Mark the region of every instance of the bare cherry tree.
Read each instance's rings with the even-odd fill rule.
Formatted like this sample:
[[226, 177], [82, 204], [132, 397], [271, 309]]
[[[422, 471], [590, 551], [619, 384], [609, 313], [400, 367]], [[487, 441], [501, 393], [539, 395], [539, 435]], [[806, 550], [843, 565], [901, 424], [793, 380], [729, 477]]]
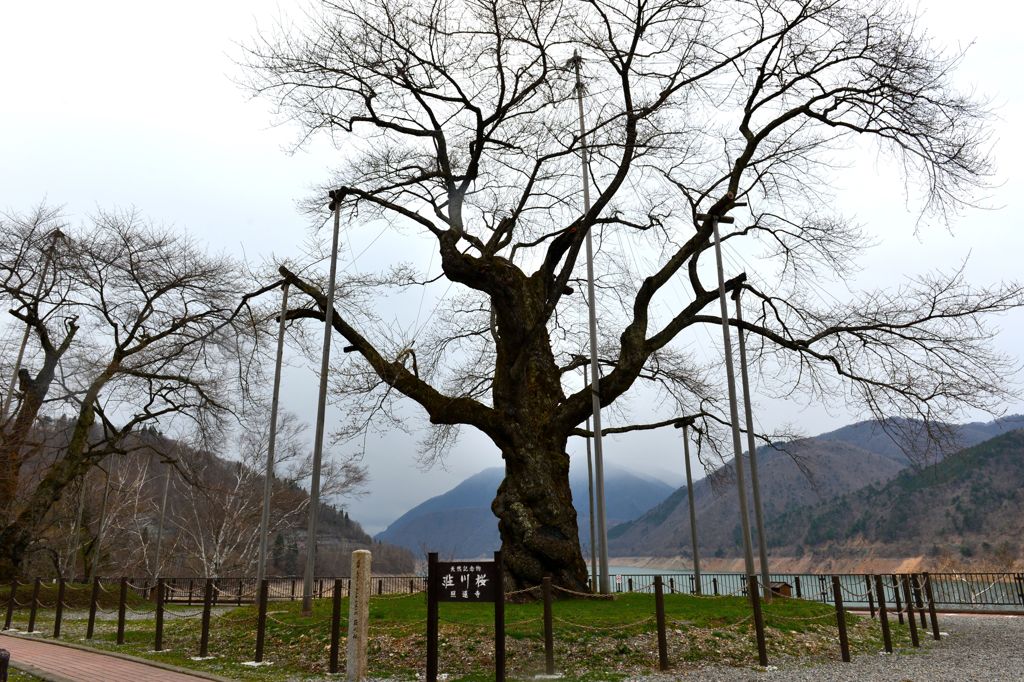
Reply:
[[[42, 287], [42, 291], [59, 290], [47, 304], [57, 312], [43, 318], [31, 301], [22, 304], [14, 316], [29, 326], [41, 350], [42, 372], [23, 386], [15, 422], [29, 409], [35, 386], [56, 412], [62, 406], [75, 414], [67, 444], [48, 464], [33, 486], [19, 486], [14, 467], [4, 484], [22, 493], [0, 528], [0, 574], [17, 571], [27, 551], [40, 536], [48, 513], [70, 487], [106, 456], [128, 454], [142, 445], [129, 437], [141, 427], [158, 422], [181, 432], [216, 433], [231, 410], [235, 387], [232, 371], [242, 338], [224, 331], [241, 294], [240, 271], [230, 259], [206, 254], [184, 234], [148, 224], [136, 213], [98, 213], [86, 227], [65, 230], [65, 254], [59, 268], [59, 285]], [[18, 245], [34, 232], [3, 234], [4, 254], [18, 252]], [[16, 298], [32, 282], [23, 276], [3, 293]], [[61, 342], [50, 341], [54, 327], [64, 328]], [[17, 259], [11, 259], [11, 270], [21, 272]], [[59, 377], [59, 391], [51, 390]]]
[[67, 260], [62, 228], [67, 229], [59, 212], [42, 206], [29, 214], [0, 217], [0, 299], [8, 304], [13, 323], [5, 326], [11, 338], [10, 352], [5, 354], [4, 393], [0, 407], [0, 520], [7, 521], [13, 512], [25, 459], [32, 453], [40, 454], [45, 438], [33, 438], [33, 429], [42, 411], [52, 384], [57, 379], [60, 361], [68, 351], [78, 331], [77, 315], [66, 306], [70, 283], [63, 266]]
[[[357, 298], [433, 283], [435, 275], [401, 264], [379, 275], [346, 282], [332, 324], [359, 358], [336, 362], [336, 391], [356, 411], [355, 430], [400, 421], [399, 395], [421, 406], [435, 429], [424, 445], [427, 458], [444, 451], [464, 425], [483, 431], [501, 450], [507, 474], [493, 502], [508, 571], [518, 585], [535, 584], [545, 575], [578, 590], [586, 579], [568, 481], [567, 440], [591, 413], [590, 393], [576, 378], [583, 338], [580, 251], [587, 233], [594, 232], [604, 257], [597, 285], [601, 335], [600, 402], [609, 406], [644, 384], [661, 391], [668, 415], [611, 431], [669, 424], [682, 415], [695, 416], [702, 441], [714, 447], [728, 418], [718, 368], [691, 350], [707, 325], [720, 325], [712, 263], [712, 220], [735, 216], [722, 237], [730, 254], [757, 253], [758, 273], [733, 271], [725, 286], [745, 291], [745, 329], [769, 390], [796, 397], [845, 396], [869, 413], [940, 420], [966, 407], [992, 408], [1003, 398], [1010, 361], [993, 350], [985, 317], [1024, 304], [1019, 284], [973, 289], [960, 272], [912, 276], [896, 291], [865, 291], [845, 301], [816, 301], [817, 276], [847, 274], [868, 236], [834, 208], [828, 178], [855, 138], [873, 142], [904, 169], [908, 192], [921, 199], [922, 220], [948, 220], [990, 177], [984, 104], [955, 90], [951, 78], [961, 55], [946, 53], [928, 37], [914, 11], [883, 0], [653, 0], [648, 2], [477, 0], [323, 0], [302, 24], [263, 33], [249, 47], [253, 91], [273, 99], [309, 135], [328, 134], [345, 153], [342, 167], [330, 184], [348, 224], [384, 223], [432, 237], [449, 296], [428, 331], [385, 323]], [[323, 280], [284, 266], [279, 274], [309, 299], [288, 315], [324, 319]], [[587, 166], [594, 202], [585, 210], [580, 189], [580, 136], [574, 53], [579, 50], [585, 85]]]

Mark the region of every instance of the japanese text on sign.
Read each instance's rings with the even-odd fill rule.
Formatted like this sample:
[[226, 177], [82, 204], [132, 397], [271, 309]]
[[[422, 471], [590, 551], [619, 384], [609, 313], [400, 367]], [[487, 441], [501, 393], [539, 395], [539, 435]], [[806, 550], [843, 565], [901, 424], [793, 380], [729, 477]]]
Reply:
[[496, 568], [494, 562], [437, 562], [437, 573], [439, 582], [438, 593], [438, 601], [494, 602], [497, 594], [496, 579]]

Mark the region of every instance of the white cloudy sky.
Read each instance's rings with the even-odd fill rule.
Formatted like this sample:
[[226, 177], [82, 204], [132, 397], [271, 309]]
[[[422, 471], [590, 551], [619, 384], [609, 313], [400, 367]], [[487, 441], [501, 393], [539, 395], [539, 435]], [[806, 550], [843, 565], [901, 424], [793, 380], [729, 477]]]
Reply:
[[[185, 228], [215, 249], [241, 254], [255, 260], [296, 254], [307, 233], [306, 220], [296, 212], [295, 202], [324, 180], [339, 154], [321, 142], [295, 152], [296, 129], [274, 125], [267, 101], [253, 100], [236, 83], [245, 73], [234, 63], [254, 29], [290, 12], [289, 4], [262, 0], [180, 0], [172, 4], [121, 0], [0, 2], [0, 211], [25, 211], [41, 201], [65, 206], [68, 216], [85, 216], [97, 208], [135, 206], [156, 221]], [[959, 76], [963, 84], [991, 98], [997, 108], [994, 154], [999, 168], [999, 184], [989, 202], [999, 210], [967, 212], [950, 230], [931, 230], [914, 235], [914, 211], [905, 207], [896, 170], [869, 157], [836, 177], [843, 206], [883, 240], [864, 262], [863, 283], [895, 283], [901, 273], [956, 266], [970, 252], [969, 277], [980, 284], [1018, 277], [1022, 246], [1024, 133], [1018, 123], [1024, 119], [1024, 54], [1016, 30], [1020, 17], [1015, 2], [976, 0], [969, 5], [943, 0], [921, 3], [925, 23], [938, 40], [953, 46], [973, 43]], [[371, 531], [378, 530], [414, 504], [453, 485], [467, 475], [501, 462], [494, 448], [483, 438], [469, 433], [444, 469], [420, 472], [412, 455], [416, 439], [398, 435], [368, 443], [366, 460], [373, 480], [368, 495], [349, 503], [353, 513]], [[678, 432], [627, 436], [607, 444], [608, 461], [680, 479]], [[840, 407], [805, 406], [759, 403], [759, 422], [766, 428], [790, 422], [813, 434], [847, 423], [853, 417]], [[429, 242], [383, 239], [369, 246], [376, 235], [349, 231], [342, 259], [345, 267], [364, 268], [399, 251], [405, 259], [428, 259]], [[286, 376], [285, 407], [311, 417], [315, 409], [315, 376], [297, 367]], [[1013, 353], [1024, 346], [1024, 314], [1002, 317], [998, 346]]]

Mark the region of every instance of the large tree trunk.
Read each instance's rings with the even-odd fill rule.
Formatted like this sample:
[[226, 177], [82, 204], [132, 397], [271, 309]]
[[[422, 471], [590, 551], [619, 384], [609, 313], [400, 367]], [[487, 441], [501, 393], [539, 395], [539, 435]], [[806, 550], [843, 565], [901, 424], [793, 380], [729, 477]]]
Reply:
[[70, 484], [84, 476], [95, 463], [96, 457], [88, 451], [88, 437], [95, 420], [93, 402], [109, 375], [105, 374], [96, 380], [85, 395], [70, 441], [64, 455], [51, 466], [15, 518], [0, 529], [0, 582], [19, 575], [22, 563], [33, 542], [39, 537], [45, 518], [54, 505], [60, 500], [65, 490]]
[[545, 439], [528, 440], [504, 451], [506, 475], [492, 504], [492, 510], [499, 519], [504, 564], [517, 589], [538, 585], [545, 576], [551, 576], [555, 584], [579, 591], [587, 591], [587, 571], [578, 540], [577, 514], [573, 506], [569, 482], [569, 458], [565, 451], [565, 439]]
[[518, 589], [539, 585], [545, 576], [551, 576], [554, 584], [573, 590], [586, 591], [587, 571], [579, 543], [577, 521], [569, 484], [569, 458], [566, 452], [567, 435], [551, 423], [556, 409], [565, 398], [561, 383], [561, 374], [552, 352], [549, 335], [544, 324], [544, 282], [541, 277], [528, 280], [518, 280], [515, 296], [504, 300], [495, 297], [492, 303], [497, 323], [496, 348], [497, 353], [493, 392], [495, 408], [515, 419], [515, 427], [502, 438], [495, 439], [505, 460], [505, 477], [492, 504], [492, 510], [498, 518], [504, 564]]
[[14, 509], [14, 501], [18, 491], [21, 467], [25, 456], [25, 450], [30, 442], [31, 432], [54, 378], [56, 366], [61, 356], [51, 353], [46, 356], [42, 368], [34, 379], [25, 368], [19, 371], [19, 385], [23, 398], [9, 428], [4, 428], [0, 437], [0, 522], [9, 522]]

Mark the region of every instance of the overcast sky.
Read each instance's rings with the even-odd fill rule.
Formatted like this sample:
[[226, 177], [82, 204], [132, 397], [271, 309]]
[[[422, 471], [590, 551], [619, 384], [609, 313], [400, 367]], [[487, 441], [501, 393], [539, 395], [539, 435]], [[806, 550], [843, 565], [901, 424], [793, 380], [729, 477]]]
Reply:
[[[308, 221], [296, 211], [296, 202], [325, 180], [340, 155], [321, 140], [295, 152], [296, 128], [275, 125], [268, 101], [254, 100], [236, 83], [246, 75], [236, 64], [242, 53], [238, 46], [290, 7], [260, 0], [179, 0], [176, 4], [99, 0], [92, 2], [2, 2], [0, 15], [0, 211], [25, 211], [42, 201], [65, 206], [69, 217], [82, 217], [99, 208], [135, 206], [154, 221], [181, 227], [216, 249], [257, 261], [300, 254]], [[862, 262], [864, 270], [855, 285], [895, 284], [901, 274], [955, 267], [969, 254], [968, 277], [977, 285], [1020, 277], [1022, 246], [1024, 133], [1018, 123], [1024, 119], [1024, 56], [1010, 2], [975, 0], [966, 12], [963, 2], [923, 2], [924, 23], [938, 40], [952, 46], [974, 43], [958, 76], [961, 83], [992, 99], [999, 117], [993, 123], [999, 184], [987, 203], [999, 210], [969, 211], [948, 230], [930, 229], [915, 235], [915, 208], [906, 206], [897, 171], [883, 159], [868, 157], [836, 175], [841, 208], [864, 223], [882, 242]], [[415, 438], [400, 434], [368, 442], [366, 460], [372, 480], [367, 496], [347, 502], [354, 517], [375, 532], [413, 505], [456, 484], [462, 478], [501, 461], [495, 448], [483, 437], [468, 431], [444, 469], [421, 472], [414, 461]], [[679, 481], [681, 460], [677, 431], [620, 437], [606, 445], [607, 461]], [[428, 264], [431, 251], [428, 241], [347, 231], [342, 257], [343, 268], [368, 269], [395, 256]], [[811, 435], [840, 426], [856, 418], [839, 406], [805, 406], [762, 400], [758, 405], [759, 423], [766, 429], [793, 423]], [[285, 377], [284, 407], [312, 419], [315, 409], [315, 375], [296, 366]], [[1014, 354], [1024, 347], [1024, 314], [1000, 317], [999, 347]], [[429, 319], [431, 300], [417, 306], [416, 321]], [[1024, 411], [1020, 403], [1006, 406], [1011, 413]]]

